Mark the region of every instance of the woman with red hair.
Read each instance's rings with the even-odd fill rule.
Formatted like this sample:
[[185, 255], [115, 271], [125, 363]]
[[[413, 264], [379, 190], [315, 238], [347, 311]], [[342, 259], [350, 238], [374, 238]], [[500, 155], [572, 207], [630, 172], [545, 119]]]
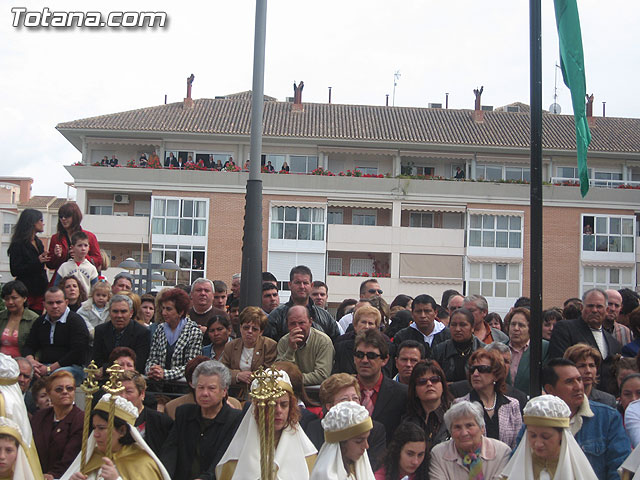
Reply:
[[71, 235], [81, 230], [87, 234], [89, 242], [89, 251], [86, 258], [100, 271], [102, 266], [102, 259], [98, 240], [94, 234], [81, 228], [82, 214], [77, 204], [73, 202], [69, 202], [62, 205], [59, 209], [58, 214], [57, 233], [52, 236], [49, 245], [49, 250], [48, 254], [50, 259], [47, 263], [47, 267], [55, 271], [51, 279], [55, 278], [58, 268], [70, 258]]

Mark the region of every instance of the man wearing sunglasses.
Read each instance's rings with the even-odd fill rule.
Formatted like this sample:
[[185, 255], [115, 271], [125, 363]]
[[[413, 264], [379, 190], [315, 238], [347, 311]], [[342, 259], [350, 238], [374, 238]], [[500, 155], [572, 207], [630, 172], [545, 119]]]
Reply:
[[401, 417], [406, 412], [407, 396], [407, 386], [394, 381], [382, 374], [382, 369], [389, 360], [389, 351], [387, 342], [378, 329], [369, 329], [357, 335], [354, 348], [354, 361], [356, 368], [358, 381], [361, 393], [361, 403], [369, 412], [372, 419], [381, 422], [385, 427], [388, 444], [391, 440], [395, 429], [401, 422]]
[[[367, 279], [361, 283], [359, 291], [359, 297], [361, 301], [370, 299], [377, 296], [381, 296], [384, 293], [376, 279]], [[340, 319], [337, 319], [340, 327], [341, 334], [346, 333], [348, 328], [353, 322], [353, 312], [348, 314], [347, 314]], [[356, 311], [358, 307], [356, 306]]]

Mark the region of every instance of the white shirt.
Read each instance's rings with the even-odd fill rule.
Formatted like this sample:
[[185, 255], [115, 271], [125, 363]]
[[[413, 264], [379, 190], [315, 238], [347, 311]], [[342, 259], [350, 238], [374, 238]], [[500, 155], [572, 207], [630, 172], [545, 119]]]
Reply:
[[425, 335], [420, 331], [415, 323], [411, 323], [410, 327], [413, 328], [420, 333], [423, 337], [425, 342], [431, 346], [434, 336], [440, 332], [445, 329], [445, 325], [437, 320], [434, 320], [434, 327], [429, 335]]
[[602, 328], [598, 329], [591, 329], [591, 331], [597, 344], [603, 359], [606, 359], [608, 355], [608, 351], [606, 341], [605, 341]]

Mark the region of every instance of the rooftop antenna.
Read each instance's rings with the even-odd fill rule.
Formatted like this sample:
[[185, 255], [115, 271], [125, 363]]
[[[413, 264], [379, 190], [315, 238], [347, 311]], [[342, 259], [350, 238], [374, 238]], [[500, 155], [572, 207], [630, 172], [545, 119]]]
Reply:
[[398, 81], [401, 76], [400, 72], [398, 69], [394, 74], [394, 84], [392, 102], [392, 106], [395, 106], [395, 92], [397, 84]]
[[555, 114], [560, 114], [561, 112], [561, 108], [559, 104], [557, 102], [557, 76], [558, 70], [560, 67], [556, 61], [554, 72], [554, 101], [550, 107], [549, 108], [550, 113]]

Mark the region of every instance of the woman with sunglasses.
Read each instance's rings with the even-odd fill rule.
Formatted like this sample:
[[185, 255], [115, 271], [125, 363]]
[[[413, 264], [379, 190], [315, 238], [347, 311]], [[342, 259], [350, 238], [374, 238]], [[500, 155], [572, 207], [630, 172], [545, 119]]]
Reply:
[[98, 241], [94, 234], [81, 228], [82, 214], [78, 205], [74, 202], [69, 202], [64, 204], [59, 208], [58, 215], [57, 233], [52, 236], [49, 245], [49, 259], [47, 263], [47, 267], [55, 271], [52, 278], [55, 278], [58, 268], [70, 258], [70, 254], [71, 236], [78, 231], [83, 231], [87, 234], [89, 242], [89, 251], [86, 258], [100, 271], [102, 264], [102, 258]]
[[502, 356], [495, 350], [488, 351], [484, 349], [479, 349], [470, 356], [468, 378], [472, 388], [470, 393], [458, 399], [454, 403], [465, 401], [478, 402], [483, 405], [484, 418], [487, 437], [499, 440], [506, 444], [511, 448], [515, 448], [518, 433], [522, 425], [522, 418], [518, 400], [504, 395], [506, 370]]
[[75, 381], [73, 376], [70, 372], [63, 370], [57, 370], [47, 380], [46, 389], [51, 401], [51, 407], [38, 410], [34, 415], [31, 421], [33, 436], [44, 475], [45, 480], [60, 478], [70, 465], [81, 449], [84, 413], [74, 405], [75, 391]]
[[419, 362], [414, 366], [408, 385], [408, 393], [407, 414], [402, 420], [416, 424], [424, 430], [426, 438], [426, 455], [428, 455], [433, 446], [449, 439], [448, 433], [444, 421], [444, 413], [449, 409], [453, 398], [449, 391], [444, 373], [440, 366], [435, 361], [427, 359]]

